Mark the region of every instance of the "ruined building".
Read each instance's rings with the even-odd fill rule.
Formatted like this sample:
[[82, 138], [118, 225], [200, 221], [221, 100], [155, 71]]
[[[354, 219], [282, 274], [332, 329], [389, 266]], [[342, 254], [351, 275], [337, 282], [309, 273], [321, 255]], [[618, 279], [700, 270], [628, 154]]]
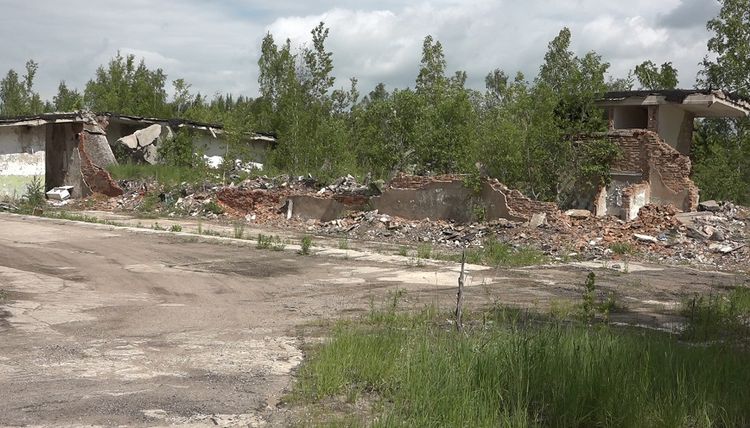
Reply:
[[678, 90], [634, 91], [606, 93], [597, 105], [607, 110], [609, 130], [605, 133], [588, 136], [584, 139], [606, 139], [618, 145], [622, 151], [622, 157], [612, 166], [611, 183], [605, 188], [601, 188], [592, 196], [589, 208], [598, 216], [615, 215], [627, 221], [636, 217], [640, 208], [648, 204], [672, 205], [684, 211], [695, 211], [699, 201], [699, 190], [690, 178], [691, 166], [689, 156], [693, 138], [694, 122], [696, 118], [713, 117], [741, 117], [750, 115], [750, 102], [722, 91]]
[[[228, 151], [228, 142], [222, 126], [179, 119], [146, 118], [109, 113], [72, 112], [68, 113], [53, 113], [13, 118], [0, 118], [0, 196], [19, 197], [25, 193], [27, 186], [35, 176], [42, 180], [46, 190], [62, 186], [72, 186], [71, 196], [75, 198], [97, 193], [114, 196], [122, 192], [111, 179], [106, 168], [116, 162], [112, 148], [120, 145], [122, 150], [132, 153], [134, 160], [155, 164], [158, 143], [178, 132], [189, 130], [195, 151], [207, 157], [208, 162], [218, 163]], [[270, 135], [252, 134], [243, 138], [248, 153], [260, 163], [265, 159], [265, 153], [276, 141]]]

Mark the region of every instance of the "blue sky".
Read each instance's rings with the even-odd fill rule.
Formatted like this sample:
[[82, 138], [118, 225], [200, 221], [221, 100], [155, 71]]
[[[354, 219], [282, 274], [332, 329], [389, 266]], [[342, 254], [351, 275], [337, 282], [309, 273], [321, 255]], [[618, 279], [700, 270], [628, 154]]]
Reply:
[[99, 65], [107, 62], [118, 50], [144, 58], [150, 67], [162, 67], [170, 79], [184, 78], [203, 94], [222, 92], [257, 96], [257, 63], [261, 38], [269, 31], [279, 40], [290, 38], [294, 47], [308, 43], [310, 30], [322, 19], [330, 28], [329, 49], [333, 51], [337, 86], [347, 86], [349, 77], [358, 77], [362, 94], [368, 92], [381, 80], [390, 88], [412, 86], [417, 72], [423, 38], [429, 33], [443, 43], [449, 70], [466, 70], [472, 87], [482, 88], [485, 74], [498, 67], [510, 74], [521, 71], [531, 78], [536, 74], [548, 43], [564, 25], [572, 29], [574, 49], [579, 55], [593, 49], [611, 63], [611, 75], [620, 77], [643, 60], [672, 61], [680, 72], [681, 86], [693, 86], [699, 62], [706, 53], [706, 21], [719, 13], [716, 0], [637, 0], [623, 1], [579, 0], [489, 0], [357, 1], [321, 0], [316, 2], [235, 0], [130, 0], [126, 2], [94, 2], [79, 0], [0, 0], [0, 74], [11, 68], [21, 71], [26, 60], [33, 57], [40, 65], [35, 88], [46, 98], [54, 95], [59, 79], [81, 89]]

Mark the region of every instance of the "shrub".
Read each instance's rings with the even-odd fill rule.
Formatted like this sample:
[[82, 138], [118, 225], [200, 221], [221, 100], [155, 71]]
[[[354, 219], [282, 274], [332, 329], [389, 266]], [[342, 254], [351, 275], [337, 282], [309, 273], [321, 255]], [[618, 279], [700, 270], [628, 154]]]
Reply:
[[302, 238], [301, 243], [301, 248], [300, 253], [303, 255], [308, 255], [310, 254], [310, 250], [312, 246], [312, 238], [308, 235], [307, 235]]

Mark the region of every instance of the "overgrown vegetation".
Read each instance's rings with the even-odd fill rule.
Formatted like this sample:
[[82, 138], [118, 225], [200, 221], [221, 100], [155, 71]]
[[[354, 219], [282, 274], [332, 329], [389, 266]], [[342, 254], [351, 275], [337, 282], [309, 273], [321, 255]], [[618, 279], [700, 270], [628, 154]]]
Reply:
[[693, 341], [728, 340], [746, 339], [750, 338], [750, 289], [744, 288], [737, 288], [726, 294], [712, 294], [708, 296], [695, 295], [683, 303], [682, 314], [689, 320], [682, 334], [685, 339]]
[[339, 323], [328, 343], [315, 350], [300, 371], [300, 379], [292, 399], [320, 406], [340, 398], [358, 408], [369, 408], [369, 414], [354, 423], [376, 426], [506, 426], [510, 427], [547, 426], [606, 426], [629, 427], [654, 426], [745, 426], [750, 424], [750, 390], [746, 386], [750, 379], [750, 353], [713, 343], [698, 347], [679, 342], [676, 337], [662, 333], [556, 321], [510, 309], [498, 309], [475, 315], [466, 334], [460, 334], [444, 322], [445, 316], [430, 309], [416, 315], [399, 314], [390, 302], [387, 309], [373, 311], [361, 321]]
[[[521, 246], [517, 248], [493, 238], [488, 238], [483, 243], [481, 247], [468, 248], [466, 251], [467, 262], [473, 264], [478, 264], [496, 267], [518, 267], [538, 265], [546, 262], [547, 258], [544, 254], [537, 250], [530, 247]], [[461, 255], [457, 254], [446, 256], [438, 254], [438, 258], [446, 258], [458, 262], [460, 261]]]
[[153, 165], [147, 164], [122, 163], [114, 165], [110, 165], [108, 169], [114, 180], [133, 180], [152, 179], [166, 186], [173, 186], [183, 183], [202, 183], [212, 176], [206, 169], [162, 164]]

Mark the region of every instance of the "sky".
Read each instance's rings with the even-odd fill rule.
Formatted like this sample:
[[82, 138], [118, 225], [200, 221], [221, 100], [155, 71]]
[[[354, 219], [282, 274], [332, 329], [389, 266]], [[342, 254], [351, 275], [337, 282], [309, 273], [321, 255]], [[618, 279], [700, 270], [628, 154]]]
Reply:
[[333, 52], [336, 87], [349, 87], [349, 77], [358, 77], [360, 93], [367, 94], [380, 81], [389, 88], [413, 86], [418, 70], [424, 36], [429, 35], [442, 42], [450, 75], [458, 69], [468, 72], [468, 86], [482, 90], [486, 74], [497, 67], [512, 75], [521, 70], [530, 80], [536, 75], [549, 42], [566, 26], [572, 30], [572, 50], [580, 56], [593, 49], [611, 64], [610, 75], [620, 78], [647, 58], [659, 64], [670, 60], [679, 71], [680, 86], [692, 87], [710, 35], [705, 28], [706, 22], [718, 14], [720, 4], [715, 0], [425, 0], [421, 1], [369, 0], [329, 0], [307, 1], [275, 0], [139, 0], [94, 2], [81, 0], [0, 0], [0, 74], [12, 68], [21, 74], [28, 58], [40, 63], [34, 87], [46, 99], [53, 97], [60, 79], [81, 90], [99, 67], [119, 52], [145, 59], [148, 68], [162, 68], [170, 81], [184, 77], [196, 92], [212, 95], [218, 92], [257, 96], [257, 65], [262, 37], [270, 32], [278, 42], [289, 38], [295, 48], [310, 44], [310, 30], [322, 20], [330, 30], [327, 48]]

